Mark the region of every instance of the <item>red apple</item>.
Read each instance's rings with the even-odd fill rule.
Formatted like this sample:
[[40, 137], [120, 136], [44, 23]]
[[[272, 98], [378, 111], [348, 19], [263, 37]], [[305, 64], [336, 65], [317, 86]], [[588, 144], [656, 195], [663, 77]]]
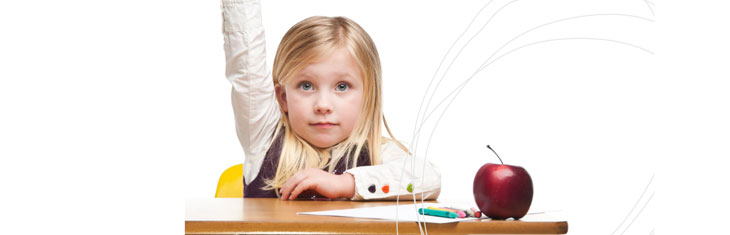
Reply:
[[528, 211], [533, 197], [533, 187], [531, 178], [527, 171], [522, 167], [510, 165], [487, 163], [480, 168], [475, 177], [473, 187], [473, 191], [476, 203], [483, 214], [493, 219], [506, 219], [512, 217], [516, 219], [522, 218]]

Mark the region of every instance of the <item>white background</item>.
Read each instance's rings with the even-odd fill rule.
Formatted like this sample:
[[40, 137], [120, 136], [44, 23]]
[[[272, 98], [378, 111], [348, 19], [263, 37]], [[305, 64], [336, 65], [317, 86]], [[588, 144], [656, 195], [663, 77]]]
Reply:
[[[417, 154], [439, 165], [442, 172], [442, 200], [471, 202], [473, 176], [481, 164], [498, 161], [484, 146], [490, 143], [508, 164], [521, 165], [531, 173], [535, 187], [534, 208], [562, 210], [558, 214], [569, 221], [569, 234], [632, 234], [717, 232], [727, 210], [727, 170], [722, 164], [730, 154], [729, 71], [729, 45], [727, 4], [647, 2], [643, 1], [546, 1], [522, 0], [510, 4], [498, 13], [458, 58], [434, 95], [437, 102], [478, 68], [489, 55], [513, 37], [537, 25], [572, 16], [604, 13], [625, 14], [646, 18], [653, 22], [625, 16], [590, 17], [563, 22], [532, 31], [506, 47], [500, 54], [530, 43], [555, 38], [594, 38], [606, 40], [566, 40], [536, 44], [503, 57], [474, 77], [446, 111], [438, 108], [421, 132]], [[2, 188], [0, 210], [3, 233], [75, 232], [84, 234], [144, 231], [181, 234], [184, 228], [184, 199], [195, 197], [213, 197], [218, 176], [225, 168], [243, 161], [243, 154], [236, 137], [230, 101], [230, 86], [224, 76], [220, 5], [218, 1], [7, 1], [0, 4], [0, 177]], [[484, 4], [481, 0], [450, 3], [443, 1], [366, 1], [354, 3], [334, 1], [266, 1], [262, 5], [270, 67], [279, 40], [291, 25], [310, 15], [345, 15], [360, 23], [376, 41], [383, 62], [385, 114], [396, 137], [411, 143], [421, 100], [444, 55]], [[459, 48], [507, 1], [497, 0], [485, 9], [455, 48]], [[426, 152], [427, 139], [434, 129], [434, 135]], [[444, 112], [440, 123], [433, 121]]]

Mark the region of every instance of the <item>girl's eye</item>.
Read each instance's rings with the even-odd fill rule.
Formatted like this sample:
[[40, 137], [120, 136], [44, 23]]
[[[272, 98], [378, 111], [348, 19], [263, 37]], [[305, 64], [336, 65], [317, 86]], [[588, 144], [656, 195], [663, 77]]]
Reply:
[[336, 87], [337, 91], [347, 91], [345, 90], [349, 89], [349, 85], [345, 83], [338, 83]]
[[308, 82], [304, 82], [300, 83], [299, 87], [303, 90], [308, 91], [312, 89], [312, 84]]

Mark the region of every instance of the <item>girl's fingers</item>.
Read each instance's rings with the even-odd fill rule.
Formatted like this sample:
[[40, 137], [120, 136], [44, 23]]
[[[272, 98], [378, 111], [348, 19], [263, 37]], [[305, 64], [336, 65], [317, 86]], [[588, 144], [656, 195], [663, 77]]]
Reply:
[[305, 180], [296, 185], [296, 186], [289, 197], [290, 200], [292, 200], [298, 197], [298, 195], [302, 193], [303, 191], [311, 188], [315, 188], [317, 186], [310, 180]]
[[286, 200], [289, 198], [292, 191], [300, 182], [307, 178], [306, 175], [299, 172], [292, 177], [282, 186], [281, 191], [281, 198], [282, 200]]
[[284, 185], [283, 184], [280, 190], [280, 194], [281, 200], [287, 200], [291, 191], [292, 187], [293, 182], [294, 184], [295, 177], [291, 177]]

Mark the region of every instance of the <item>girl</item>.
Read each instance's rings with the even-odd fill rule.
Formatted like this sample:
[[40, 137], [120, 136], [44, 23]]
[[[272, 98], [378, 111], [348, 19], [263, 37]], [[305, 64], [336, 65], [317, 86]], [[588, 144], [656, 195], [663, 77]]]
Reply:
[[[222, 4], [224, 44], [226, 60], [226, 76], [233, 86], [232, 99], [238, 137], [245, 152], [244, 175], [244, 197], [279, 197], [284, 200], [300, 197], [314, 198], [320, 195], [329, 198], [347, 198], [355, 200], [380, 199], [395, 199], [399, 190], [401, 195], [415, 193], [419, 198], [436, 199], [440, 192], [440, 172], [433, 164], [412, 159], [408, 150], [391, 135], [382, 112], [382, 90], [380, 60], [375, 46], [370, 37], [358, 24], [344, 17], [310, 17], [294, 25], [283, 37], [277, 51], [272, 72], [273, 84], [268, 77], [265, 55], [265, 40], [260, 11], [260, 3], [256, 0], [224, 0]], [[385, 127], [392, 139], [381, 137], [381, 122]]]

